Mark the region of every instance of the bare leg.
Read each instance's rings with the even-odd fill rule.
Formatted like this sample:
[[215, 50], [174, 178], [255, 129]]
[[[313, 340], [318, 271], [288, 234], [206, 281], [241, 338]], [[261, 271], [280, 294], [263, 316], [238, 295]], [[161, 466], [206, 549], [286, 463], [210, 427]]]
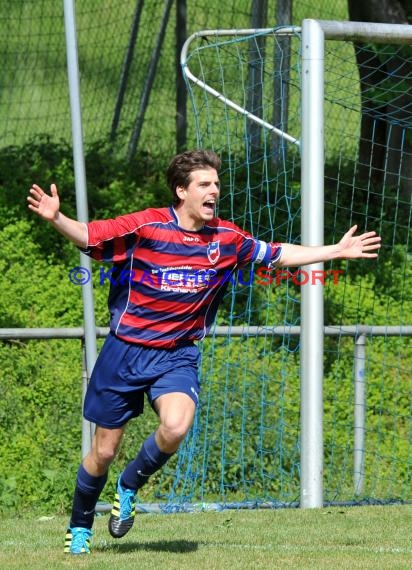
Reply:
[[112, 429], [108, 429], [97, 426], [95, 434], [93, 439], [91, 452], [84, 459], [78, 470], [70, 523], [71, 528], [79, 527], [91, 529], [93, 524], [96, 504], [106, 482], [109, 467], [115, 457], [123, 436], [124, 428]]
[[135, 492], [148, 481], [149, 477], [161, 468], [170, 458], [178, 448], [179, 444], [185, 437], [193, 422], [196, 406], [192, 399], [184, 393], [171, 393], [160, 396], [155, 402], [155, 408], [159, 416], [159, 428], [144, 441], [136, 458], [129, 463], [119, 478], [115, 499], [109, 523], [109, 531], [113, 537], [120, 538], [128, 532], [134, 523], [135, 507]]

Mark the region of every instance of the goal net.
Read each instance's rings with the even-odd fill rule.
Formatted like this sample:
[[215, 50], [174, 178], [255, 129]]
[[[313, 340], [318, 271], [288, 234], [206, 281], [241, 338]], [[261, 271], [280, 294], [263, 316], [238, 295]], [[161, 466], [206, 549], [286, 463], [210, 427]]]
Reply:
[[[324, 265], [324, 351], [316, 364], [323, 373], [323, 474], [325, 502], [411, 500], [412, 419], [410, 295], [411, 154], [412, 90], [411, 46], [389, 34], [385, 44], [368, 41], [326, 41], [324, 48], [324, 96], [321, 102], [324, 119], [324, 243], [335, 243], [351, 225], [357, 224], [359, 231], [376, 230], [384, 243], [377, 261], [336, 262]], [[230, 286], [213, 335], [203, 343], [202, 396], [196, 422], [169, 475], [166, 470], [157, 493], [172, 505], [190, 503], [245, 506], [256, 505], [293, 505], [299, 503], [301, 468], [301, 399], [299, 378], [301, 374], [300, 340], [302, 283], [312, 276], [293, 270], [262, 277], [253, 266]], [[232, 220], [262, 239], [301, 243], [301, 172], [302, 47], [300, 27], [287, 30], [209, 31], [192, 35], [182, 59], [194, 118], [193, 137], [199, 146], [213, 148], [223, 157], [222, 190], [218, 215]], [[171, 479], [173, 492], [167, 492]]]

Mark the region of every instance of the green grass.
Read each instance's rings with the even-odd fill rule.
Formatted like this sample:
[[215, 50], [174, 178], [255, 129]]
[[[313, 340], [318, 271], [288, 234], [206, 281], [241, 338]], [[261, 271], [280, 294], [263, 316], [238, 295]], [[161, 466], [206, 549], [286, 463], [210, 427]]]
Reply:
[[73, 556], [62, 553], [67, 517], [18, 518], [7, 517], [3, 519], [0, 543], [0, 568], [22, 570], [74, 568], [100, 569], [169, 569], [189, 570], [214, 569], [272, 569], [277, 568], [312, 569], [409, 569], [412, 565], [412, 506], [330, 508], [303, 510], [247, 510], [166, 515], [139, 514], [134, 527], [127, 536], [119, 541], [112, 539], [107, 530], [108, 514], [96, 518], [92, 555], [88, 556]]

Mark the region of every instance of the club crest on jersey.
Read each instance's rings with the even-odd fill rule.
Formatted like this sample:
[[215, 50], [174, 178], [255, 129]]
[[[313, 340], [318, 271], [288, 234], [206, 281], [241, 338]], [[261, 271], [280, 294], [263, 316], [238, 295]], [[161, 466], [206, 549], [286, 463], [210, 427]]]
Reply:
[[219, 248], [220, 241], [218, 240], [219, 241], [209, 242], [207, 249], [207, 255], [210, 262], [210, 263], [215, 264], [218, 260], [220, 256], [220, 246]]

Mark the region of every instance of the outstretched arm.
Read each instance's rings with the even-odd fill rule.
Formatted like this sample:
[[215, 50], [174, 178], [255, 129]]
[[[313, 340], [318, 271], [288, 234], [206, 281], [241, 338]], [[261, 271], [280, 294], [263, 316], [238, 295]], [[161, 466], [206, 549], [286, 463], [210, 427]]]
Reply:
[[282, 267], [289, 266], [297, 266], [306, 265], [314, 263], [330, 261], [336, 259], [348, 259], [375, 258], [377, 257], [381, 239], [374, 231], [364, 233], [357, 236], [354, 235], [357, 229], [356, 224], [347, 232], [337, 244], [324, 246], [303, 246], [291, 244], [282, 244], [282, 255], [277, 265]]
[[52, 184], [50, 190], [50, 195], [46, 194], [40, 186], [33, 184], [30, 190], [30, 195], [27, 199], [29, 209], [36, 213], [41, 218], [51, 223], [54, 228], [60, 233], [66, 237], [76, 245], [83, 248], [87, 247], [88, 235], [86, 224], [77, 221], [69, 218], [60, 212], [60, 202], [56, 185]]

